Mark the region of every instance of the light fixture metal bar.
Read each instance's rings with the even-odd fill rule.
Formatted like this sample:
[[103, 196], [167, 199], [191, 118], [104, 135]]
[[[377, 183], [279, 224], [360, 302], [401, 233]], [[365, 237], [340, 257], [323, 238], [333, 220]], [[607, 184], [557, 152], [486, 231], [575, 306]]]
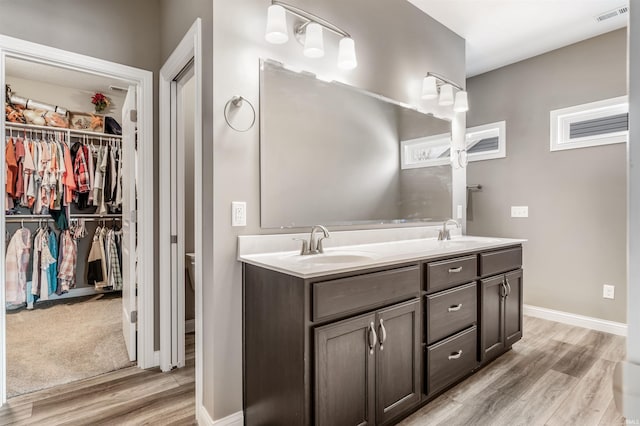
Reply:
[[461, 86], [441, 75], [436, 73], [431, 72], [427, 72], [427, 77], [432, 76], [436, 78], [436, 79], [449, 84], [461, 91], [465, 91], [464, 90]]
[[278, 0], [273, 0], [270, 2], [274, 5], [278, 5], [284, 8], [292, 14], [298, 17], [310, 22], [314, 22], [319, 24], [328, 30], [340, 36], [345, 37], [351, 38], [350, 34], [328, 21], [316, 15], [311, 13], [292, 5], [282, 2]]

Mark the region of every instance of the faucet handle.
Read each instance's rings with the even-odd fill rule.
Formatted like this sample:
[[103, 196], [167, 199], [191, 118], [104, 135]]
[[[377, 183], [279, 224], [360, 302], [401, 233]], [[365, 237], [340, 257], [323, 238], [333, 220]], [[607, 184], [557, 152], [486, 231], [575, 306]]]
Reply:
[[293, 238], [293, 240], [298, 241], [302, 241], [302, 245], [300, 253], [300, 255], [306, 255], [310, 254], [308, 241], [304, 238]]
[[316, 251], [318, 253], [323, 253], [323, 245], [322, 241], [326, 238], [328, 238], [323, 235], [317, 240]]

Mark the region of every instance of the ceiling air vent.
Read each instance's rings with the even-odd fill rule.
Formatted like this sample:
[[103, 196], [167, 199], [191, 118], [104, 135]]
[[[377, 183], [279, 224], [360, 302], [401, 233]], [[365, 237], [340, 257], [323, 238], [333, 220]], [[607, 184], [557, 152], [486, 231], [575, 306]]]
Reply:
[[629, 8], [627, 7], [629, 6], [621, 6], [611, 10], [610, 10], [599, 15], [595, 17], [596, 22], [601, 22], [614, 17], [622, 15], [628, 13]]

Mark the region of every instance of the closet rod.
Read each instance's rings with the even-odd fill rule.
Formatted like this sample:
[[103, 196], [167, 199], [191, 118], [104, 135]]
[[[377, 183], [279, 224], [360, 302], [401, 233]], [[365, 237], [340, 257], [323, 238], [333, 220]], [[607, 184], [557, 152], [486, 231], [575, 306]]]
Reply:
[[[122, 218], [122, 214], [71, 214], [70, 217], [71, 219], [80, 218], [92, 218], [101, 219]], [[48, 219], [52, 219], [51, 217], [46, 215], [28, 214], [17, 214], [15, 215], [8, 215], [4, 216], [8, 219], [11, 218], [15, 218], [22, 219], [20, 218]]]
[[[15, 216], [11, 217], [8, 217], [4, 220], [8, 223], [20, 223], [25, 222], [29, 223], [48, 222], [55, 222], [54, 218], [48, 217], [24, 217], [20, 218]], [[122, 220], [122, 217], [99, 217], [89, 218], [90, 217], [83, 218], [73, 217], [70, 219], [82, 219], [86, 222], [106, 222], [110, 220]]]
[[122, 139], [122, 135], [115, 135], [103, 133], [65, 128], [61, 128], [28, 124], [5, 122], [5, 130], [9, 129], [22, 130], [51, 131], [49, 132], [63, 132], [68, 133], [72, 136], [77, 135], [82, 135], [91, 136], [99, 138], [107, 138]]

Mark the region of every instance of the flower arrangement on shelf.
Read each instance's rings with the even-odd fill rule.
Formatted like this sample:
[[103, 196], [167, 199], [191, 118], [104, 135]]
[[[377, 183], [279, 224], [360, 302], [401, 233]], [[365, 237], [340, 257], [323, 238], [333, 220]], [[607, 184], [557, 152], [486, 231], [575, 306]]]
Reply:
[[100, 92], [96, 92], [91, 99], [91, 103], [95, 106], [95, 111], [96, 113], [100, 113], [104, 112], [106, 108], [110, 107], [110, 99]]

